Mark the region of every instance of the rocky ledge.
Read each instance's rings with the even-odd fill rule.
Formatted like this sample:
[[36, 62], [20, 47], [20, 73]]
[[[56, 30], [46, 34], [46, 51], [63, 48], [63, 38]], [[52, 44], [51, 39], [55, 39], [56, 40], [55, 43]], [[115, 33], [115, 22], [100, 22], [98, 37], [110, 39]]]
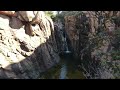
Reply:
[[12, 16], [3, 14], [4, 12], [1, 14], [0, 15], [0, 78], [3, 79], [35, 79], [39, 77], [41, 72], [42, 72], [50, 68], [60, 61], [60, 59], [57, 53], [57, 49], [56, 42], [54, 34], [54, 28], [52, 20], [43, 13], [45, 12], [39, 11], [16, 11], [16, 16]]

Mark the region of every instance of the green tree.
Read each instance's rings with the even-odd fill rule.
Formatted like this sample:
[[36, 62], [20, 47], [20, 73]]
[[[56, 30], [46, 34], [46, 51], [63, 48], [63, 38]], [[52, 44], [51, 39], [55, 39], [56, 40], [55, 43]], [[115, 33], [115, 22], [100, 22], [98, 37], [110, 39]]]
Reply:
[[45, 11], [45, 14], [53, 19], [54, 17], [55, 19], [55, 16], [53, 12], [54, 11]]

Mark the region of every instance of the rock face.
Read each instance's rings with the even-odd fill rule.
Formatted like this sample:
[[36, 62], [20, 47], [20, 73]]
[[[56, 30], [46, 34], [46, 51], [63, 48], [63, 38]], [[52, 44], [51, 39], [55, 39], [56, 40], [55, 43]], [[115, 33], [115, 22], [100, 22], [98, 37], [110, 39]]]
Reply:
[[[73, 48], [74, 56], [75, 57], [80, 58], [78, 59], [84, 62], [83, 64], [87, 66], [82, 68], [86, 69], [84, 68], [89, 69], [88, 72], [86, 72], [86, 74], [88, 77], [89, 78], [93, 78], [89, 76], [91, 75], [96, 72], [100, 70], [96, 69], [95, 68], [97, 68], [97, 63], [98, 65], [99, 60], [104, 60], [105, 56], [103, 55], [102, 54], [106, 54], [104, 53], [110, 54], [111, 50], [113, 49], [112, 42], [112, 41], [114, 37], [114, 31], [118, 29], [120, 29], [119, 21], [120, 16], [120, 12], [118, 11], [82, 11], [81, 14], [75, 15], [66, 16], [65, 19], [65, 29], [70, 40], [72, 48]], [[99, 78], [113, 78], [108, 69], [108, 71], [100, 72], [103, 73], [98, 75], [100, 75]], [[111, 60], [111, 56], [109, 54], [108, 58], [110, 58], [107, 60]], [[106, 77], [108, 74], [109, 74], [109, 77]], [[93, 73], [89, 71], [90, 71], [93, 70]], [[100, 52], [101, 53], [102, 57], [101, 55], [100, 57]], [[104, 75], [105, 77], [103, 77]], [[93, 68], [90, 68], [91, 67]], [[94, 68], [94, 71], [93, 69]]]
[[9, 26], [9, 22], [10, 18], [6, 16], [2, 15], [0, 15], [0, 29], [8, 29]]
[[67, 31], [66, 33], [64, 25], [60, 19], [57, 20], [59, 21], [54, 22], [55, 31], [55, 35], [56, 41], [58, 52], [60, 54], [62, 54], [66, 51], [72, 51], [72, 49], [69, 38], [68, 39]]
[[72, 46], [75, 57], [77, 57], [79, 54], [79, 49], [78, 51], [79, 45], [79, 31], [80, 30], [76, 29], [76, 17], [74, 16], [69, 16], [65, 17], [65, 29], [68, 36], [71, 42], [71, 46]]
[[[57, 49], [55, 37], [54, 32], [54, 28], [52, 20], [48, 17], [44, 15], [42, 11], [39, 11], [40, 16], [41, 15], [39, 18], [41, 21], [38, 23], [33, 25], [33, 22], [31, 25], [30, 21], [34, 19], [36, 14], [35, 15], [35, 11], [31, 12], [25, 11], [19, 11], [15, 13], [17, 13], [18, 17], [14, 17], [10, 18], [9, 17], [4, 15], [0, 15], [0, 57], [0, 78], [3, 79], [37, 79], [40, 75], [40, 73], [50, 68], [60, 61], [60, 59], [57, 53]], [[29, 35], [30, 29], [34, 32], [34, 36]], [[20, 19], [19, 16], [22, 16], [26, 19], [22, 20]], [[28, 32], [25, 29], [25, 27], [27, 27]], [[26, 26], [28, 24], [30, 25], [30, 27]]]
[[58, 52], [60, 52], [64, 51], [64, 32], [63, 23], [62, 25], [61, 21], [57, 21], [59, 22], [54, 22], [55, 32], [55, 36], [58, 50]]
[[79, 58], [80, 53], [84, 47], [86, 47], [87, 42], [90, 38], [89, 36], [93, 35], [97, 35], [97, 33], [99, 33], [103, 28], [103, 31], [107, 33], [110, 37], [112, 33], [116, 28], [120, 27], [119, 26], [117, 20], [119, 16], [119, 12], [115, 12], [111, 11], [110, 12], [104, 11], [106, 12], [98, 11], [99, 12], [91, 11], [82, 11], [80, 15], [76, 15], [68, 16], [65, 17], [65, 29], [71, 42], [72, 48], [73, 46], [75, 56], [78, 56]]

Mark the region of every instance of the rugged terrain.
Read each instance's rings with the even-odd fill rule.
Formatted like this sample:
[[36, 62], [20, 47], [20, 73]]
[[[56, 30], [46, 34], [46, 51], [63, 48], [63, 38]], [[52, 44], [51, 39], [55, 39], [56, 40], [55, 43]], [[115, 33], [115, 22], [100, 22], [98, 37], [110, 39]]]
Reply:
[[69, 51], [73, 54], [67, 57], [73, 56], [71, 62], [73, 63], [77, 61], [76, 67], [82, 72], [87, 79], [113, 79], [120, 78], [120, 42], [119, 44], [120, 38], [120, 11], [64, 11], [58, 15], [59, 17], [55, 16], [56, 20], [53, 22], [51, 18], [45, 15], [44, 11], [16, 11], [14, 15], [9, 12], [9, 15], [5, 13], [0, 11], [0, 68], [0, 78], [5, 79], [9, 78], [14, 79], [36, 79], [40, 77], [41, 73], [56, 65], [60, 60], [59, 55], [63, 55], [63, 52]]
[[[39, 77], [41, 72], [42, 72], [50, 68], [60, 61], [60, 59], [57, 53], [57, 49], [54, 32], [54, 28], [52, 20], [43, 13], [45, 12], [40, 11], [39, 10], [38, 15], [35, 11], [19, 11], [15, 13], [17, 13], [17, 17], [13, 17], [5, 15], [0, 15], [0, 78], [3, 79], [11, 78], [12, 79], [35, 79]], [[37, 15], [39, 16], [37, 18], [35, 22], [35, 19]], [[37, 23], [36, 22], [37, 20], [41, 22]]]
[[[71, 14], [66, 13], [64, 16], [65, 22], [64, 20], [65, 26], [65, 30], [71, 43], [72, 49], [74, 53], [74, 57], [79, 59], [81, 62], [80, 61], [80, 66], [83, 70], [86, 77], [87, 78], [99, 78], [104, 79], [115, 78], [119, 78], [120, 74], [120, 58], [116, 58], [114, 57], [119, 57], [117, 53], [116, 55], [115, 52], [119, 53], [118, 51], [120, 50], [119, 45], [119, 38], [120, 32], [119, 34], [120, 26], [120, 12], [118, 11], [82, 11], [79, 13], [75, 14], [75, 12], [72, 14]], [[113, 58], [113, 54], [114, 52], [114, 56]]]

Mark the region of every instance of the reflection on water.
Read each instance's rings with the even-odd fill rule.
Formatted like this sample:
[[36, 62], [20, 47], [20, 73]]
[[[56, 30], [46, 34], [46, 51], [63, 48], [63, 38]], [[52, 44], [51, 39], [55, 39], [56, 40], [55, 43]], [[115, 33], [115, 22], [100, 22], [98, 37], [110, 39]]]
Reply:
[[67, 66], [64, 62], [64, 64], [62, 64], [61, 68], [60, 75], [59, 79], [66, 79], [67, 70]]
[[43, 75], [39, 78], [42, 79], [85, 79], [85, 78], [82, 73], [81, 71], [80, 73], [80, 69], [79, 71], [77, 65], [78, 63], [77, 62], [69, 59], [70, 60], [66, 59], [61, 59], [61, 60], [58, 65], [57, 65], [53, 67], [47, 71], [41, 74]]

